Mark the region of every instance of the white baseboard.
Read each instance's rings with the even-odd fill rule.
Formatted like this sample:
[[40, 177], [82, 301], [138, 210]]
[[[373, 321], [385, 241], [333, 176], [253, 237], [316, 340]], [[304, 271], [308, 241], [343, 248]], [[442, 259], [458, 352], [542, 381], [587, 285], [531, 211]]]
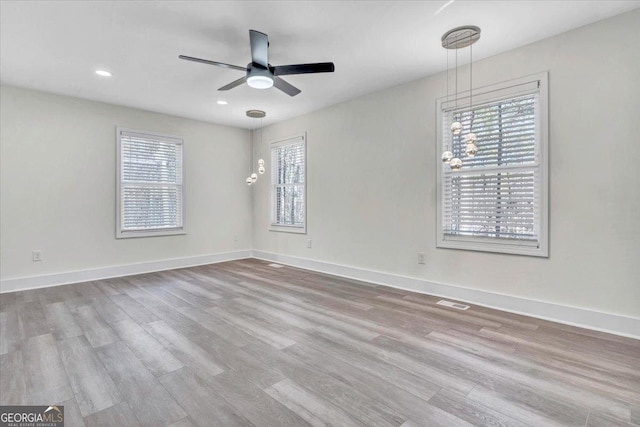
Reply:
[[513, 296], [433, 282], [420, 279], [337, 264], [255, 250], [252, 250], [253, 257], [315, 271], [421, 293], [448, 298], [473, 304], [551, 321], [632, 338], [640, 339], [640, 318], [636, 318], [595, 311], [588, 309], [529, 299]]
[[125, 276], [202, 265], [247, 258], [251, 258], [251, 250], [236, 251], [171, 259], [105, 267], [85, 270], [58, 273], [36, 276], [6, 279], [0, 281], [0, 293], [34, 289], [67, 284]]

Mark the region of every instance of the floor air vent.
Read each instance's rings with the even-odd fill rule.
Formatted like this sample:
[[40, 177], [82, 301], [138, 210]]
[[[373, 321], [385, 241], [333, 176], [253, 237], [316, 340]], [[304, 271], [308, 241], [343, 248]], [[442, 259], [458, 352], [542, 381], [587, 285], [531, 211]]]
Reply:
[[280, 268], [284, 267], [283, 265], [275, 263], [272, 263], [270, 264], [267, 265], [274, 268]]
[[470, 306], [445, 300], [441, 300], [436, 303], [439, 305], [441, 305], [453, 308], [460, 310], [466, 310], [470, 308]]

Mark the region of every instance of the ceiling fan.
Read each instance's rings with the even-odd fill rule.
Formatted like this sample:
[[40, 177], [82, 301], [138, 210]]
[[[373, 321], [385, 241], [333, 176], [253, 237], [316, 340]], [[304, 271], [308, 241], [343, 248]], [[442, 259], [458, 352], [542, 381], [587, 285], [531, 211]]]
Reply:
[[213, 65], [221, 67], [244, 71], [246, 75], [218, 89], [224, 91], [234, 88], [246, 82], [251, 87], [259, 89], [267, 89], [273, 86], [291, 96], [299, 94], [302, 91], [279, 77], [284, 75], [303, 74], [333, 72], [335, 68], [332, 62], [275, 66], [268, 63], [268, 48], [269, 44], [267, 34], [253, 30], [249, 30], [250, 36], [251, 53], [252, 61], [245, 67], [244, 67], [182, 55], [178, 56], [181, 59]]

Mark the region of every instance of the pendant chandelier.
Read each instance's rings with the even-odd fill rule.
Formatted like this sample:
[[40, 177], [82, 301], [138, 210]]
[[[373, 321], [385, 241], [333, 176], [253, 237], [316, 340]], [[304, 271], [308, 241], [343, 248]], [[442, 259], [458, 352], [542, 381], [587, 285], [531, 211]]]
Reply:
[[[260, 119], [260, 127], [262, 128], [262, 120], [266, 115], [265, 111], [259, 110], [249, 110], [245, 112], [247, 116], [253, 119], [254, 126], [251, 131], [252, 153], [252, 159], [251, 163], [253, 168], [255, 150], [253, 144], [253, 137], [255, 133], [256, 128], [255, 124], [257, 119]], [[258, 173], [252, 172], [249, 177], [247, 177], [245, 181], [248, 186], [250, 186], [256, 182], [258, 178], [258, 174], [263, 175], [266, 172], [264, 159], [260, 158], [257, 163], [258, 165]], [[260, 142], [262, 142], [262, 130], [261, 131], [260, 138]]]
[[476, 155], [477, 151], [476, 141], [478, 137], [472, 132], [473, 124], [473, 117], [470, 118], [468, 133], [462, 136], [464, 130], [460, 120], [461, 113], [458, 109], [458, 50], [464, 48], [469, 47], [469, 68], [469, 110], [471, 113], [472, 107], [472, 78], [473, 50], [472, 45], [480, 39], [480, 28], [475, 26], [463, 26], [452, 29], [444, 34], [441, 39], [442, 45], [447, 51], [447, 100], [449, 100], [449, 54], [448, 50], [455, 50], [455, 103], [453, 119], [450, 129], [453, 138], [446, 138], [447, 144], [441, 158], [444, 163], [449, 164], [450, 168], [454, 170], [460, 169], [463, 163], [461, 159], [454, 156], [451, 150], [453, 144], [454, 138], [462, 138], [466, 146], [465, 155], [470, 158]]

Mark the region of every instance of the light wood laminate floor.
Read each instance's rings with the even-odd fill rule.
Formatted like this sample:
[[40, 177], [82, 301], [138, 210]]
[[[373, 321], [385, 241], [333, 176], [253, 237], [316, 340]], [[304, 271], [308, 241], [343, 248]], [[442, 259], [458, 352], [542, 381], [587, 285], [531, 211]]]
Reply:
[[617, 426], [640, 425], [640, 341], [633, 340], [474, 306], [464, 312], [436, 305], [437, 298], [288, 267], [276, 268], [255, 259], [0, 295], [0, 404], [64, 404], [68, 426], [328, 426]]

